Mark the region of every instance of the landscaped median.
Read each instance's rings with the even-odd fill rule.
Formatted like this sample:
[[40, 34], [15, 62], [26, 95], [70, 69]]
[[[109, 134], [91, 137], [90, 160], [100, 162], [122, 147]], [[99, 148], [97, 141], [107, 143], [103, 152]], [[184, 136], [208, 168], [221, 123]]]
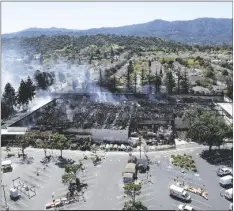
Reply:
[[185, 169], [189, 171], [197, 172], [197, 170], [194, 160], [193, 161], [192, 156], [184, 154], [185, 155], [178, 155], [174, 154], [172, 155], [171, 156], [172, 160], [172, 164], [175, 166], [177, 166], [181, 168]]

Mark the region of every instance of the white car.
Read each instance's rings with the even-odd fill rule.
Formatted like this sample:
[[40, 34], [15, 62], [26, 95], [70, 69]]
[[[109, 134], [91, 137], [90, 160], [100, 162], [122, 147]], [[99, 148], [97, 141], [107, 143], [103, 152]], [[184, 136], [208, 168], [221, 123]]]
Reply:
[[222, 177], [228, 175], [232, 175], [232, 169], [230, 168], [224, 167], [222, 167], [218, 169], [217, 174], [217, 175]]
[[181, 204], [178, 206], [178, 210], [189, 211], [195, 211], [195, 210], [192, 206], [185, 204]]
[[232, 211], [233, 209], [233, 203], [231, 203], [229, 207], [229, 211]]

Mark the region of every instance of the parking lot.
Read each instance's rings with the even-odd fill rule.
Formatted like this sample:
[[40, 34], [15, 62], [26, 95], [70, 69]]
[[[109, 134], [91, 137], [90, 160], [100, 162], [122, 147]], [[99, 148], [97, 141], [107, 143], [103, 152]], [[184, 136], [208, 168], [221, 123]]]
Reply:
[[[194, 173], [190, 172], [182, 173], [180, 169], [170, 164], [170, 155], [173, 153], [167, 153], [167, 155], [156, 155], [149, 154], [149, 158], [159, 163], [150, 166], [149, 176], [147, 180], [147, 175], [143, 174], [139, 176], [144, 182], [142, 189], [142, 194], [138, 197], [149, 210], [160, 209], [165, 209], [173, 210], [177, 209], [179, 204], [184, 203], [172, 198], [169, 195], [169, 187], [173, 180], [179, 178], [179, 181], [183, 181], [188, 184], [193, 185], [196, 187], [201, 187], [205, 188], [208, 192], [208, 200], [207, 200], [200, 196], [189, 192], [191, 196], [192, 200], [190, 205], [197, 210], [228, 210], [230, 203], [228, 200], [221, 196], [220, 192], [224, 193], [225, 189], [219, 185], [219, 178], [216, 173], [218, 166], [213, 166], [209, 164], [198, 155], [202, 149], [195, 150], [184, 153], [192, 155], [194, 160], [195, 160], [198, 171], [198, 173]], [[185, 152], [179, 152], [175, 154], [182, 154]]]
[[[218, 166], [210, 165], [198, 155], [202, 149], [198, 147], [190, 147], [189, 149], [175, 150], [159, 152], [152, 152], [146, 153], [151, 160], [156, 162], [150, 166], [149, 174], [139, 174], [139, 179], [144, 180], [140, 196], [136, 198], [142, 201], [145, 206], [150, 210], [155, 209], [168, 209], [175, 210], [181, 202], [171, 198], [169, 195], [169, 186], [173, 179], [177, 178], [198, 186], [204, 185], [208, 192], [208, 201], [200, 196], [190, 193], [192, 200], [191, 205], [198, 210], [228, 210], [230, 202], [219, 194], [225, 190], [219, 186], [219, 178], [216, 173]], [[27, 148], [25, 152], [29, 157], [33, 157], [31, 164], [26, 164], [19, 163], [19, 159], [15, 157], [11, 158], [13, 165], [13, 172], [3, 173], [2, 184], [7, 185], [5, 188], [7, 202], [10, 210], [28, 210], [45, 209], [45, 205], [52, 202], [52, 194], [54, 191], [55, 199], [66, 197], [68, 190], [68, 185], [62, 183], [61, 179], [64, 169], [58, 167], [52, 160], [46, 168], [40, 161], [44, 156], [44, 151], [40, 149]], [[87, 189], [84, 189], [84, 195], [80, 197], [80, 201], [59, 208], [59, 210], [73, 210], [77, 209], [86, 210], [90, 209], [119, 210], [123, 208], [124, 204], [128, 199], [124, 197], [123, 189], [122, 174], [128, 159], [128, 153], [124, 152], [98, 152], [100, 155], [105, 157], [100, 165], [94, 166], [91, 160], [83, 160], [85, 167], [84, 172], [79, 172], [78, 175], [82, 183], [88, 183]], [[170, 163], [170, 155], [174, 153], [181, 154], [191, 154], [196, 163], [198, 173], [181, 173], [180, 169], [174, 167]], [[9, 189], [13, 187], [12, 180], [18, 177], [22, 181], [29, 186], [35, 185], [36, 195], [29, 199], [27, 195], [23, 194], [21, 198], [15, 202], [10, 199], [9, 193]], [[89, 157], [91, 153], [74, 151], [64, 150], [63, 157], [72, 159], [78, 162], [86, 153]], [[5, 202], [2, 190], [2, 209], [5, 210]], [[54, 150], [53, 155], [60, 155], [60, 152]], [[6, 152], [2, 151], [2, 157], [5, 158]], [[39, 170], [39, 176], [36, 175], [37, 170]], [[140, 153], [132, 153], [138, 156]], [[52, 154], [52, 150], [47, 152]]]

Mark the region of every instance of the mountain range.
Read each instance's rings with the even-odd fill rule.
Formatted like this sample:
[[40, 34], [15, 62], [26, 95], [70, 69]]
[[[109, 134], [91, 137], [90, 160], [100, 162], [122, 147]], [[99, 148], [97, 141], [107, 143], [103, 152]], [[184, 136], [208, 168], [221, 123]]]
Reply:
[[77, 36], [88, 35], [107, 34], [111, 34], [129, 36], [156, 37], [188, 44], [211, 45], [226, 44], [232, 44], [233, 34], [232, 36], [233, 29], [232, 19], [220, 18], [199, 18], [199, 19], [184, 21], [172, 21], [156, 20], [149, 22], [141, 24], [137, 24], [125, 26], [117, 27], [110, 27], [96, 28], [85, 30], [75, 30], [60, 28], [31, 28], [20, 31], [15, 33], [3, 34], [2, 36], [3, 38], [22, 37], [28, 37], [45, 35], [46, 36], [62, 35]]

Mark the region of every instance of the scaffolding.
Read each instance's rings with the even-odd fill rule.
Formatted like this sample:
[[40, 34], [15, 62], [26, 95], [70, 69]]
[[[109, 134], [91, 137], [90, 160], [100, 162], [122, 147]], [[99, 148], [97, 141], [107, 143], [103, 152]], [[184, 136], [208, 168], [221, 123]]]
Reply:
[[[18, 178], [12, 180], [13, 182], [13, 187], [19, 191], [19, 192], [24, 194], [28, 196], [29, 200], [30, 199], [35, 196], [36, 196], [36, 193], [35, 186], [29, 186], [25, 184], [25, 183], [20, 180], [20, 177], [16, 177]], [[18, 184], [15, 184], [16, 181], [18, 181]]]

